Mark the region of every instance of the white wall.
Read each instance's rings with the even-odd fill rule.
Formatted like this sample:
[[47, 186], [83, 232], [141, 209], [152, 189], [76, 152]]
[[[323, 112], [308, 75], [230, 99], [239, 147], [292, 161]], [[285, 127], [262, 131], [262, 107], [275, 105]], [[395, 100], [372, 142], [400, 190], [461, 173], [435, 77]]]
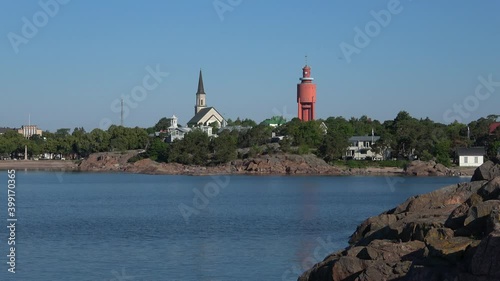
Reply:
[[484, 156], [460, 156], [459, 159], [459, 166], [464, 167], [477, 167], [483, 164], [484, 160]]

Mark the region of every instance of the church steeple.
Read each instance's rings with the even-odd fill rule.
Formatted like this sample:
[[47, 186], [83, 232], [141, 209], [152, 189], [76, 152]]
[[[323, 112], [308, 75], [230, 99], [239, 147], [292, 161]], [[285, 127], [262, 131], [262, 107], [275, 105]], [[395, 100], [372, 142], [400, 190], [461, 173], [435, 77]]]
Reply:
[[203, 81], [201, 68], [200, 70], [199, 76], [198, 89], [196, 95], [196, 101], [195, 110], [195, 114], [197, 114], [201, 109], [206, 108], [206, 94], [204, 90], [204, 86]]
[[200, 68], [199, 79], [198, 86], [198, 90], [196, 94], [198, 95], [203, 94], [205, 94], [204, 89], [204, 87], [202, 75], [202, 71]]

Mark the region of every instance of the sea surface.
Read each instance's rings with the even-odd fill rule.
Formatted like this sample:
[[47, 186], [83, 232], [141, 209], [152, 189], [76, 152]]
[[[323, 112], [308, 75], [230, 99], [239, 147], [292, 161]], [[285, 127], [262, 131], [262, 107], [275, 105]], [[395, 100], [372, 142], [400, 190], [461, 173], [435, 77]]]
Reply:
[[346, 177], [324, 176], [299, 177], [283, 176], [157, 176], [130, 174], [53, 173], [16, 171], [16, 225], [15, 236], [16, 274], [8, 272], [8, 256], [10, 251], [7, 240], [10, 234], [7, 219], [7, 171], [0, 171], [0, 280], [118, 280], [296, 280], [299, 274], [332, 252], [347, 246], [348, 238], [363, 220], [394, 207], [413, 195], [426, 193], [444, 186], [470, 180], [470, 178], [444, 177], [375, 177], [353, 176]]

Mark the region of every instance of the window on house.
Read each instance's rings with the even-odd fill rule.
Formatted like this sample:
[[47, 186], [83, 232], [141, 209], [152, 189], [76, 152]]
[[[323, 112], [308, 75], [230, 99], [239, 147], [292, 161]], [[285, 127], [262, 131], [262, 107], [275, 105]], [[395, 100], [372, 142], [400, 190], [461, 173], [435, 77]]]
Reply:
[[479, 158], [476, 156], [474, 159], [474, 163], [478, 163], [479, 162]]
[[204, 103], [203, 99], [201, 99], [200, 104], [202, 107], [203, 105], [203, 101]]
[[466, 156], [464, 156], [464, 163], [468, 163], [468, 157]]

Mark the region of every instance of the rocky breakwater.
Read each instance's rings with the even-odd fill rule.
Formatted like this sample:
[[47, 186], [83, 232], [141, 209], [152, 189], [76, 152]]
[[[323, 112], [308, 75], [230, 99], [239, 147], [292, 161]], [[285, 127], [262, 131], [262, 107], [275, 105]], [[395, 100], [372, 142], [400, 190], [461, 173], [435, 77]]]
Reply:
[[485, 281], [500, 280], [500, 161], [493, 162], [489, 161], [475, 171], [471, 182], [446, 187], [430, 193], [413, 197], [397, 207], [378, 216], [367, 219], [358, 227], [350, 239], [348, 248], [330, 255], [301, 276], [298, 281], [327, 280], [415, 280], [436, 281], [440, 280], [459, 281]]
[[323, 160], [313, 155], [273, 154], [263, 155], [253, 158], [235, 160], [229, 163], [215, 166], [203, 166], [185, 165], [174, 163], [159, 163], [146, 158], [133, 163], [128, 163], [129, 159], [137, 154], [136, 150], [125, 153], [97, 153], [91, 155], [80, 164], [78, 168], [82, 171], [99, 172], [122, 172], [152, 174], [187, 175], [233, 174], [280, 175], [316, 175], [320, 174], [331, 175], [339, 175], [344, 173], [341, 170], [328, 164]]
[[464, 176], [470, 175], [474, 172], [474, 168], [469, 167], [452, 169], [448, 168], [441, 164], [437, 163], [433, 161], [427, 161], [429, 162], [424, 161], [416, 160], [418, 161], [413, 161], [409, 163], [407, 167], [403, 170], [406, 175], [415, 176]]
[[285, 154], [273, 154], [269, 155], [263, 155], [256, 158], [252, 158], [241, 160], [235, 160], [230, 163], [232, 173], [241, 174], [239, 173], [248, 174], [286, 174], [299, 175], [314, 174], [339, 175], [343, 173], [341, 170], [328, 164], [323, 160], [312, 154], [305, 155]]

